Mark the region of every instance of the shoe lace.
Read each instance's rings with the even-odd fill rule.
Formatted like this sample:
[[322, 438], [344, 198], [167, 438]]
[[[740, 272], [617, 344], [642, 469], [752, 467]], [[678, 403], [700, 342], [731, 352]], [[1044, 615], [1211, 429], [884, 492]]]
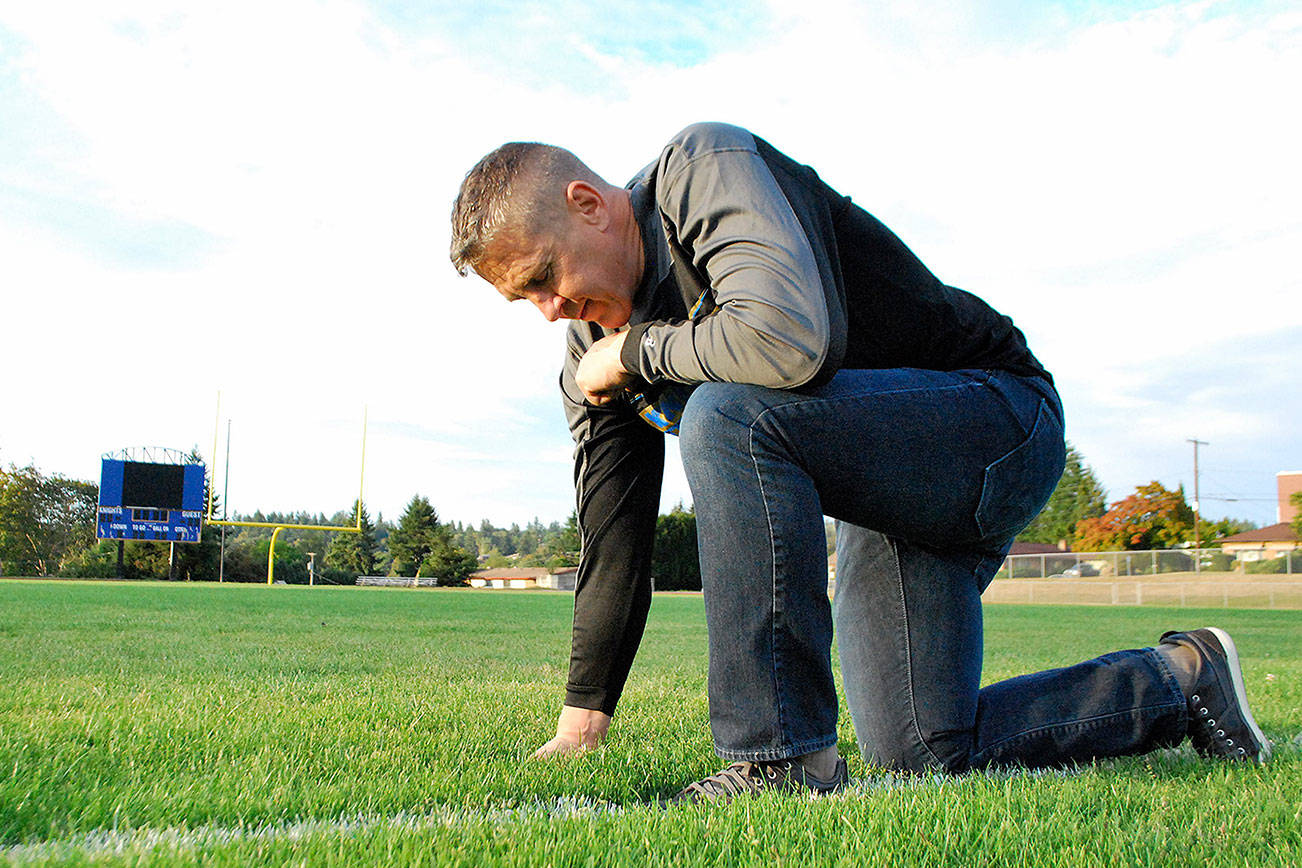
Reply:
[[1244, 745], [1236, 745], [1233, 736], [1229, 736], [1223, 727], [1219, 727], [1215, 718], [1209, 716], [1209, 710], [1202, 702], [1201, 697], [1195, 693], [1189, 700], [1197, 707], [1200, 720], [1206, 729], [1197, 740], [1207, 748], [1223, 756], [1245, 756], [1247, 752]]
[[740, 761], [733, 763], [720, 772], [688, 785], [684, 792], [698, 793], [706, 797], [733, 796], [745, 792], [756, 793], [777, 782], [780, 776], [778, 768], [773, 764]]

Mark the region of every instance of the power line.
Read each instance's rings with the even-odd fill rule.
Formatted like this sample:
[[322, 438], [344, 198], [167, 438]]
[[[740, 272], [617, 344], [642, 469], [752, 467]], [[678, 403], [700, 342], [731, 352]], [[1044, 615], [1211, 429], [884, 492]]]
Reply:
[[1225, 502], [1276, 502], [1277, 498], [1273, 497], [1247, 497], [1237, 496], [1205, 495], [1202, 499]]

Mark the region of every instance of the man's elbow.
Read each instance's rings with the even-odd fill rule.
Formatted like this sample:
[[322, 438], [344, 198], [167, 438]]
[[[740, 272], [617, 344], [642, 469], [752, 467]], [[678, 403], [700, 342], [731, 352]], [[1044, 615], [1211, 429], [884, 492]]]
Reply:
[[787, 370], [781, 372], [783, 383], [777, 388], [797, 388], [821, 385], [831, 378], [839, 364], [840, 359], [833, 359], [832, 342], [826, 334], [817, 343], [798, 348], [792, 347], [788, 363], [782, 367]]

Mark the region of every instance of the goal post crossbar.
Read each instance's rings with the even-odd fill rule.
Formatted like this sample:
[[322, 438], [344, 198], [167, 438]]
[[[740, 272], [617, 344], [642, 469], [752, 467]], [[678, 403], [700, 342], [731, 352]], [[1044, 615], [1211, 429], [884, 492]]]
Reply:
[[355, 526], [300, 524], [286, 523], [212, 519], [205, 522], [217, 526], [249, 527], [262, 528], [279, 528], [289, 530], [313, 530], [356, 533], [361, 531], [360, 527]]
[[[265, 528], [274, 528], [269, 550], [267, 582], [270, 586], [274, 580], [274, 556], [276, 540], [282, 530], [313, 530], [350, 533], [360, 533], [362, 529], [362, 518], [367, 430], [367, 408], [364, 407], [359, 484], [359, 491], [356, 506], [355, 526], [326, 525], [217, 519], [212, 517], [214, 501], [215, 478], [209, 481], [207, 513], [205, 523], [217, 526]], [[217, 410], [215, 415], [212, 460], [211, 466], [215, 475], [221, 396], [220, 390], [217, 395]]]

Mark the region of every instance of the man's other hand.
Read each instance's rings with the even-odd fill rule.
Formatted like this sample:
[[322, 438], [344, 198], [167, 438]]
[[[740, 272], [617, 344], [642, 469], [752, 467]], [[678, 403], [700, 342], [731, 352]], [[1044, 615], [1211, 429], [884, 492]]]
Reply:
[[580, 752], [597, 747], [604, 739], [609, 728], [611, 717], [599, 711], [568, 706], [563, 707], [558, 722], [556, 735], [533, 754], [533, 758], [543, 758], [555, 755]]
[[593, 344], [581, 359], [575, 374], [575, 379], [586, 400], [593, 405], [602, 405], [613, 398], [635, 378], [624, 367], [620, 358], [621, 351], [627, 331], [605, 337]]

